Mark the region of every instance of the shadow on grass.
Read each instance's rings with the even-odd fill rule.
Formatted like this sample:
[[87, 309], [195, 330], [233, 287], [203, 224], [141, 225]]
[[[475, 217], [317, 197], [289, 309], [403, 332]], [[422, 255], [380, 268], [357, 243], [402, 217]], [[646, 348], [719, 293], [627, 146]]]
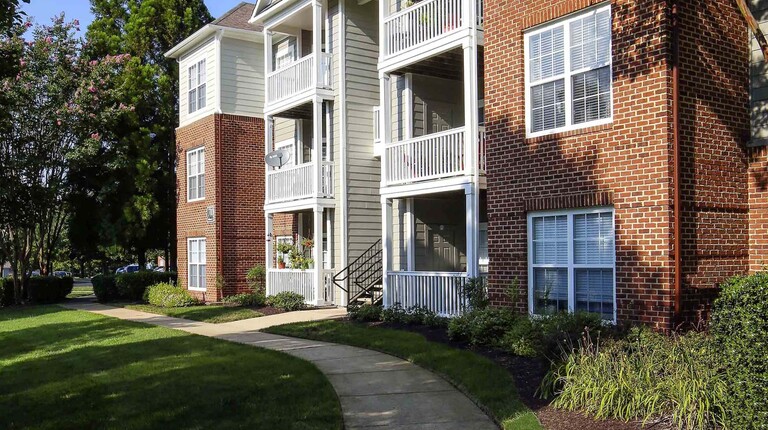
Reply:
[[48, 429], [118, 428], [123, 429], [188, 428], [339, 429], [342, 425], [340, 407], [335, 393], [326, 378], [311, 364], [279, 353], [134, 323], [130, 323], [75, 311], [37, 309], [28, 312], [33, 318], [25, 318], [25, 311], [17, 311], [20, 318], [0, 322], [0, 411], [0, 428], [9, 429], [25, 428]]

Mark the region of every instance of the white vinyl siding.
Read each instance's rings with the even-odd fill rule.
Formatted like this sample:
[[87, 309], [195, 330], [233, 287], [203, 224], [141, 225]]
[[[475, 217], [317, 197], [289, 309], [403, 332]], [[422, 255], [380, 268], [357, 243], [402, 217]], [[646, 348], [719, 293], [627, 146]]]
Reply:
[[221, 97], [220, 104], [223, 113], [255, 117], [263, 117], [265, 79], [264, 81], [264, 61], [263, 44], [229, 37], [223, 37], [221, 41]]
[[581, 311], [598, 313], [606, 320], [615, 321], [615, 239], [613, 210], [609, 208], [590, 209], [529, 214], [528, 221], [529, 253], [529, 303], [532, 314], [548, 314], [560, 311]]
[[188, 252], [188, 289], [199, 291], [206, 291], [206, 238], [189, 238], [187, 250]]
[[[216, 45], [213, 38], [209, 38], [182, 56], [179, 60], [179, 126], [184, 126], [213, 112], [217, 104], [218, 91], [216, 66], [217, 62]], [[193, 85], [198, 83], [199, 66], [200, 62], [204, 63], [203, 73], [205, 86], [205, 91], [201, 93], [196, 89], [201, 85]], [[192, 110], [190, 96], [194, 88], [194, 110]], [[201, 108], [198, 95], [204, 96], [204, 107]], [[194, 74], [190, 74], [190, 69], [194, 69]]]
[[188, 105], [189, 113], [191, 114], [198, 110], [206, 107], [206, 98], [207, 94], [206, 89], [206, 61], [204, 59], [189, 67], [188, 72]]
[[525, 34], [526, 104], [527, 135], [534, 136], [608, 123], [612, 121], [611, 18], [611, 6], [603, 6], [535, 29]]
[[188, 202], [203, 200], [205, 197], [205, 150], [203, 146], [199, 148], [187, 151], [187, 198]]

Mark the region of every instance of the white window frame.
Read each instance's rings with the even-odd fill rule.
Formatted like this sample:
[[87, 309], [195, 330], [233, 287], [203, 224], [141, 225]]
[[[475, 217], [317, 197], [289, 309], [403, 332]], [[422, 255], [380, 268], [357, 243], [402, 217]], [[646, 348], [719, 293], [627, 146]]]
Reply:
[[[534, 316], [539, 315], [534, 312], [534, 268], [568, 268], [568, 312], [574, 313], [576, 300], [575, 293], [575, 273], [577, 269], [612, 269], [613, 277], [613, 318], [610, 322], [615, 323], [617, 316], [616, 291], [616, 238], [615, 211], [613, 207], [603, 207], [529, 212], [527, 216], [527, 239], [528, 261], [528, 299], [529, 313]], [[574, 264], [574, 226], [573, 219], [575, 215], [602, 213], [610, 212], [612, 219], [612, 228], [614, 233], [613, 264]], [[567, 215], [568, 264], [533, 264], [533, 218], [559, 216]]]
[[[187, 149], [186, 156], [187, 190], [187, 202], [205, 201], [205, 184], [202, 189], [202, 195], [200, 195], [199, 190], [197, 195], [193, 198], [190, 198], [191, 192], [190, 182], [193, 177], [197, 178], [196, 184], [199, 186], [201, 176], [205, 181], [205, 147], [204, 146], [188, 150]], [[192, 155], [197, 155], [197, 165], [201, 167], [197, 168], [197, 172], [191, 172], [191, 164], [190, 159]], [[202, 154], [202, 163], [200, 162], [201, 158]]]
[[[274, 66], [273, 71], [281, 70], [288, 67], [292, 64], [297, 60], [297, 52], [298, 38], [292, 43], [289, 39], [285, 45], [281, 46], [276, 50], [275, 55]], [[286, 59], [290, 58], [290, 60]]]
[[[188, 108], [188, 114], [192, 114], [206, 107], [207, 103], [207, 80], [206, 59], [204, 58], [188, 67], [188, 74], [187, 78], [188, 86], [187, 96]], [[194, 109], [191, 101], [194, 101]], [[202, 93], [203, 97], [200, 97], [200, 93]]]
[[[608, 4], [591, 8], [544, 24], [527, 31], [524, 35], [524, 64], [525, 86], [525, 109], [526, 137], [530, 138], [559, 133], [612, 123], [614, 110], [612, 53], [613, 31], [609, 41], [608, 48], [610, 53], [607, 63], [571, 71], [570, 48], [571, 50], [569, 24], [588, 15], [593, 15], [607, 10], [611, 19], [611, 30], [612, 26], [611, 6]], [[573, 101], [572, 84], [573, 76], [608, 66], [611, 85], [610, 94], [611, 114], [606, 118], [575, 124], [573, 122]], [[530, 77], [529, 39], [533, 36], [560, 26], [564, 26], [564, 73], [540, 80], [532, 84]], [[531, 98], [531, 87], [553, 82], [559, 80], [564, 80], [565, 100], [565, 126], [536, 132], [532, 132]]]
[[[194, 291], [206, 291], [207, 287], [206, 276], [200, 276], [200, 267], [206, 267], [205, 271], [207, 274], [207, 262], [206, 256], [207, 246], [205, 246], [205, 251], [200, 252], [200, 244], [206, 245], [206, 237], [192, 237], [187, 239], [187, 285], [189, 290]], [[193, 262], [192, 253], [192, 246], [193, 242], [197, 242], [198, 246], [198, 255], [200, 257]], [[193, 286], [192, 277], [193, 269], [197, 275], [198, 283], [199, 285]]]

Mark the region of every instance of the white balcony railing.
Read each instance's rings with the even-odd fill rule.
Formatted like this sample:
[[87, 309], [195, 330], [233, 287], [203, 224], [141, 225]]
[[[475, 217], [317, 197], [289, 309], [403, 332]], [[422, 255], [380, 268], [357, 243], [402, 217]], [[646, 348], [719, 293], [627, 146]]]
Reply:
[[454, 272], [387, 272], [387, 307], [398, 303], [405, 308], [413, 306], [424, 306], [443, 316], [452, 316], [459, 315], [465, 308], [462, 290], [467, 281], [466, 273]]
[[416, 138], [401, 141], [385, 147], [385, 170], [386, 183], [389, 185], [454, 176], [462, 174], [464, 170], [465, 148], [465, 128], [461, 127]]
[[385, 38], [385, 44], [384, 56], [387, 57], [402, 53], [423, 44], [436, 40], [442, 36], [465, 26], [467, 21], [463, 19], [465, 13], [463, 4], [467, 1], [475, 1], [477, 13], [477, 28], [481, 30], [483, 21], [483, 0], [424, 0], [390, 15], [384, 18], [383, 22]]
[[287, 167], [269, 171], [267, 175], [266, 196], [266, 203], [275, 203], [317, 197], [324, 198], [333, 197], [334, 191], [333, 183], [334, 169], [333, 162], [321, 162], [321, 183], [319, 189], [315, 186], [317, 181], [313, 178], [314, 167], [312, 162], [301, 164], [297, 166]]
[[315, 59], [315, 54], [307, 55], [288, 65], [267, 75], [267, 103], [275, 103], [284, 100], [313, 88], [330, 88], [331, 84], [331, 55], [327, 53], [320, 53], [320, 59], [321, 63], [319, 68], [317, 82], [313, 82], [313, 71], [316, 66]]
[[300, 294], [305, 297], [305, 302], [311, 304], [315, 304], [315, 269], [304, 270], [292, 269], [268, 269], [267, 295], [273, 295], [287, 291]]

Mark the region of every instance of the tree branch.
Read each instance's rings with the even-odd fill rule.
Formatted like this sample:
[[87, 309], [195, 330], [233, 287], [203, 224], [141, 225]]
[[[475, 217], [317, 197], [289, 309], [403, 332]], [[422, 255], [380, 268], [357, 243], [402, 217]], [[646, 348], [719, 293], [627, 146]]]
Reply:
[[750, 10], [746, 0], [735, 0], [737, 5], [749, 28], [754, 35], [763, 54], [764, 60], [768, 61], [768, 41], [759, 26], [758, 22], [754, 17]]

